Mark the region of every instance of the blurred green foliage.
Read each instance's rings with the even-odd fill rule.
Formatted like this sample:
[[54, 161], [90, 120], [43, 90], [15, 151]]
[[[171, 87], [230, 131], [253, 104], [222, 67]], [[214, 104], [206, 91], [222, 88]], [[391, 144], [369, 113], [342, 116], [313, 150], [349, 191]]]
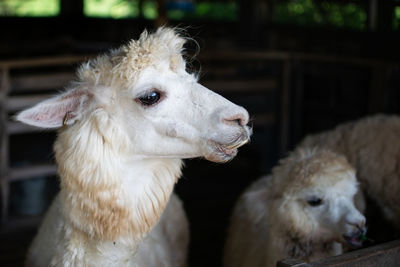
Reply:
[[[135, 18], [139, 16], [140, 12], [139, 7], [139, 1], [135, 0], [84, 0], [84, 15], [90, 17], [97, 17], [119, 19], [131, 18]], [[157, 16], [157, 6], [155, 0], [143, 0], [142, 13], [144, 18], [151, 19], [155, 19]]]
[[399, 30], [400, 28], [400, 6], [396, 6], [394, 10], [393, 28], [395, 30]]
[[[167, 14], [169, 18], [178, 20], [201, 19], [222, 20], [233, 21], [237, 19], [237, 13], [238, 7], [235, 1], [222, 2], [214, 1], [200, 2], [195, 4], [195, 9], [191, 11], [175, 10], [168, 10]], [[139, 16], [139, 0], [84, 0], [84, 15], [90, 17], [111, 18], [116, 19], [135, 18]], [[0, 16], [25, 16], [36, 17], [57, 16], [60, 11], [60, 0], [0, 0]], [[144, 0], [142, 7], [142, 14], [145, 19], [154, 19], [158, 16], [156, 0]]]
[[202, 19], [212, 20], [235, 21], [238, 19], [238, 5], [236, 1], [221, 2], [215, 1], [203, 1], [196, 3], [195, 8], [193, 11], [172, 10], [168, 11], [168, 17], [172, 19], [179, 20]]
[[[340, 1], [338, 2], [326, 0], [281, 0], [275, 2], [272, 19], [272, 22], [279, 24], [291, 24], [305, 26], [343, 28], [363, 31], [367, 29], [367, 11], [356, 1]], [[230, 0], [232, 1], [194, 1], [194, 9], [188, 10], [172, 9], [167, 12], [169, 18], [176, 20], [185, 20], [198, 19], [232, 21], [237, 21], [238, 17], [239, 9], [238, 1]], [[120, 19], [138, 17], [140, 13], [139, 6], [139, 0], [84, 0], [84, 15], [90, 17], [98, 17]], [[0, 16], [22, 16], [36, 17], [57, 16], [60, 12], [60, 0], [0, 0]], [[145, 19], [154, 19], [158, 17], [156, 0], [144, 0], [142, 6], [142, 14]], [[393, 29], [399, 30], [400, 26], [400, 0], [395, 0], [399, 5], [394, 10]]]
[[0, 16], [13, 16], [26, 17], [24, 16], [31, 17], [40, 17], [57, 16], [60, 11], [60, 0], [0, 0]]
[[91, 17], [107, 17], [116, 19], [137, 17], [139, 14], [139, 10], [138, 1], [126, 0], [84, 0], [84, 15]]
[[272, 20], [276, 23], [281, 24], [293, 24], [305, 26], [325, 26], [339, 28], [344, 28], [356, 30], [367, 30], [367, 11], [359, 5], [353, 2], [338, 2], [322, 0], [323, 1], [311, 0], [288, 0], [286, 1], [281, 1], [277, 2], [274, 11]]
[[[187, 11], [176, 9], [172, 10], [168, 10], [167, 14], [170, 19], [181, 20], [196, 19], [200, 18], [203, 19], [211, 19], [232, 21], [237, 19], [237, 5], [235, 1], [227, 2], [202, 2], [204, 1], [195, 4], [195, 9], [191, 11]], [[139, 1], [135, 0], [84, 0], [84, 15], [91, 17], [106, 17], [118, 19], [139, 17]], [[143, 17], [147, 19], [155, 19], [158, 15], [157, 8], [157, 4], [155, 0], [145, 0], [143, 3]]]

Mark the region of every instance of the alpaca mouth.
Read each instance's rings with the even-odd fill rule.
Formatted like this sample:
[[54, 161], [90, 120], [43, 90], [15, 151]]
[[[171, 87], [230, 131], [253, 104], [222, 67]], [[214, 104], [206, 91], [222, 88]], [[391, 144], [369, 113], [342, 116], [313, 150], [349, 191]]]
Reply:
[[208, 160], [219, 163], [223, 163], [233, 159], [237, 154], [237, 148], [238, 148], [249, 142], [250, 138], [242, 136], [230, 144], [224, 144], [211, 140], [209, 142], [210, 146], [212, 149], [212, 153], [211, 153], [205, 157]]
[[351, 248], [360, 248], [365, 240], [371, 240], [366, 237], [366, 233], [367, 231], [365, 227], [363, 227], [357, 226], [357, 231], [356, 231], [349, 235], [343, 235], [343, 237], [344, 239]]
[[362, 237], [365, 235], [356, 233], [355, 235], [349, 236], [343, 235], [343, 237], [347, 244], [352, 248], [360, 248], [363, 244], [363, 242], [365, 238]]

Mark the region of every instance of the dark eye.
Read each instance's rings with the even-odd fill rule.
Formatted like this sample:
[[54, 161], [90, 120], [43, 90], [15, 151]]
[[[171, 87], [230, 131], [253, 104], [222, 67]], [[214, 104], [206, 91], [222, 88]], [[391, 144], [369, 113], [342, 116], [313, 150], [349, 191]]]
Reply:
[[153, 105], [159, 101], [161, 97], [161, 93], [157, 91], [151, 91], [147, 93], [146, 93], [138, 98], [138, 101], [145, 106], [149, 106]]
[[311, 206], [318, 206], [322, 204], [322, 199], [317, 197], [314, 197], [307, 199], [307, 203]]

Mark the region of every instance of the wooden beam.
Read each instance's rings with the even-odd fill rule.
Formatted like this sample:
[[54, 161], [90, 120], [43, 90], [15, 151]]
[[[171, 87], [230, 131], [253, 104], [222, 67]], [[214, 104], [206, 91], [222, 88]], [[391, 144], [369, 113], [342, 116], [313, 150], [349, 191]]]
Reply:
[[284, 259], [286, 260], [279, 261], [276, 266], [279, 267], [308, 267], [310, 266], [306, 263], [300, 260], [296, 259]]
[[235, 80], [229, 79], [231, 80], [219, 80], [211, 81], [213, 80], [208, 80], [204, 82], [204, 86], [205, 86], [211, 90], [222, 93], [239, 92], [245, 93], [248, 92], [263, 92], [267, 91], [276, 90], [278, 85], [276, 79], [248, 80]]
[[12, 92], [22, 91], [33, 91], [37, 92], [43, 90], [57, 90], [62, 88], [66, 86], [71, 81], [76, 77], [74, 72], [57, 72], [59, 73], [41, 74], [26, 74], [24, 75], [11, 77], [11, 82], [10, 80], [11, 87]]
[[8, 60], [0, 61], [0, 68], [17, 69], [27, 68], [31, 67], [54, 66], [60, 66], [71, 65], [88, 60], [88, 59], [93, 57], [91, 56], [70, 55], [72, 56], [45, 57], [19, 60]]
[[223, 51], [216, 50], [214, 51], [205, 51], [205, 53], [199, 55], [199, 61], [214, 61], [218, 60], [219, 61], [223, 60], [229, 62], [234, 61], [240, 61], [244, 60], [248, 61], [253, 60], [285, 60], [290, 58], [291, 54], [286, 52], [264, 51], [237, 51], [233, 50]]
[[53, 96], [52, 94], [42, 94], [38, 95], [33, 95], [13, 96], [9, 96], [6, 105], [6, 110], [9, 112], [15, 112], [34, 105], [41, 101], [42, 101], [49, 98]]
[[7, 125], [9, 135], [10, 134], [21, 134], [26, 133], [43, 132], [44, 130], [42, 128], [36, 127], [21, 123], [22, 122], [10, 121], [9, 121]]
[[8, 180], [12, 182], [13, 181], [23, 180], [26, 179], [38, 176], [48, 176], [57, 174], [57, 166], [54, 164], [41, 164], [39, 165], [35, 165], [26, 167], [14, 168], [10, 169], [9, 175], [8, 176]]
[[331, 257], [308, 263], [298, 260], [285, 260], [278, 262], [277, 266], [282, 267], [326, 267], [330, 266], [341, 267], [371, 267], [376, 266], [395, 267], [399, 266], [400, 258], [400, 240], [393, 241], [366, 248], [348, 252], [338, 256]]

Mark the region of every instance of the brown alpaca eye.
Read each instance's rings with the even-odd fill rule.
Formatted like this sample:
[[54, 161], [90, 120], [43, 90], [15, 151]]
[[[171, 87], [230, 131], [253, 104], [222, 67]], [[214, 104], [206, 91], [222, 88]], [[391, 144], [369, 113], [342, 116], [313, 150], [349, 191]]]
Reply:
[[151, 91], [139, 97], [138, 99], [140, 102], [142, 104], [146, 106], [150, 106], [155, 104], [156, 103], [160, 100], [161, 96], [160, 92], [156, 91]]
[[308, 199], [307, 202], [310, 206], [318, 206], [322, 204], [322, 199], [315, 197]]

